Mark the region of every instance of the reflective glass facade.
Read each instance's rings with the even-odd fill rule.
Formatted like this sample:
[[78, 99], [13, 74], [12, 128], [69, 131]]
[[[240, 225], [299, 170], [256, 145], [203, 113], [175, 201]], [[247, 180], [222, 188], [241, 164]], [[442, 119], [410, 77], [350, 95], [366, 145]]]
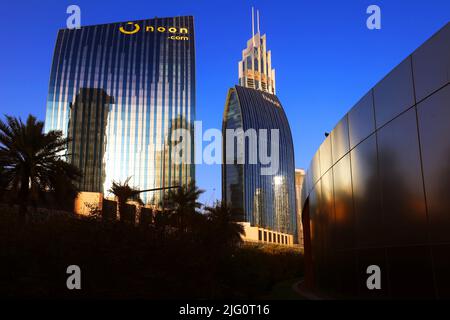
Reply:
[[[309, 261], [307, 278], [314, 287], [337, 296], [352, 297], [417, 298], [421, 297], [450, 298], [450, 201], [448, 195], [450, 183], [450, 25], [448, 24], [402, 62], [360, 100], [339, 122], [317, 151], [306, 174], [302, 192], [303, 220], [306, 261]], [[378, 265], [381, 269], [381, 290], [369, 290], [366, 285], [368, 275], [366, 271], [369, 265]]]
[[[193, 16], [183, 16], [170, 18], [160, 18], [121, 23], [87, 26], [80, 29], [63, 29], [58, 32], [51, 71], [46, 113], [46, 130], [60, 130], [71, 139], [67, 158], [83, 171], [84, 176], [80, 186], [82, 191], [108, 192], [113, 180], [122, 181], [131, 176], [130, 184], [142, 189], [188, 184], [194, 177], [193, 125], [195, 118], [195, 61]], [[191, 139], [184, 139], [185, 161], [181, 164], [174, 164], [172, 135], [177, 128], [185, 128], [191, 131]], [[143, 202], [157, 202], [161, 194], [142, 193]]]
[[[288, 121], [280, 102], [276, 96], [258, 90], [237, 86], [229, 90], [224, 114], [223, 127], [223, 153], [224, 161], [222, 177], [222, 186], [223, 200], [242, 213], [236, 219], [240, 221], [250, 222], [252, 226], [257, 226], [284, 233], [295, 234], [296, 230], [295, 177], [294, 157], [292, 137]], [[245, 132], [250, 129], [258, 130], [266, 128], [268, 137], [268, 150], [267, 154], [271, 154], [271, 129], [279, 129], [279, 167], [276, 173], [269, 175], [261, 175], [261, 169], [267, 165], [261, 163], [260, 158], [253, 165], [250, 160], [252, 150], [247, 143], [243, 154], [237, 153], [237, 142], [233, 143], [235, 149], [233, 163], [226, 163], [227, 155], [227, 140], [226, 129], [241, 129]], [[239, 165], [238, 157], [243, 157], [245, 161]], [[256, 150], [259, 154], [260, 143]]]

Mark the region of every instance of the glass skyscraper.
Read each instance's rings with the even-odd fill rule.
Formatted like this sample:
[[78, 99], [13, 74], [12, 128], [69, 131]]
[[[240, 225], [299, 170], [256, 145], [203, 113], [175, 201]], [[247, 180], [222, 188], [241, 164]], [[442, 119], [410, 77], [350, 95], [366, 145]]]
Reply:
[[[259, 30], [259, 13], [257, 13], [257, 34], [252, 22], [252, 37], [247, 43], [247, 47], [243, 52], [242, 59], [239, 63], [239, 85], [230, 89], [226, 101], [222, 127], [223, 135], [222, 200], [234, 209], [236, 221], [250, 223], [250, 227], [258, 227], [258, 241], [287, 244], [287, 241], [278, 241], [279, 236], [294, 235], [297, 227], [296, 214], [294, 153], [292, 137], [288, 120], [281, 103], [275, 94], [275, 74], [271, 66], [271, 56], [266, 47], [266, 35], [261, 36]], [[268, 155], [276, 156], [278, 167], [276, 171], [269, 174], [262, 173], [266, 166], [261, 159], [261, 150], [265, 150]], [[232, 141], [227, 134], [230, 130], [237, 132], [241, 131], [245, 148], [243, 152], [239, 153], [238, 148], [238, 137]], [[258, 135], [258, 145], [253, 150], [248, 139], [253, 129]], [[260, 137], [261, 132], [267, 133], [267, 144]], [[278, 148], [278, 155], [273, 148], [272, 139], [280, 139], [274, 142]], [[271, 130], [277, 130], [279, 137], [274, 136]], [[250, 160], [257, 154], [258, 158], [256, 162]], [[254, 20], [254, 15], [252, 10], [252, 20]]]
[[[71, 139], [68, 148], [67, 159], [82, 170], [83, 178], [80, 184], [80, 190], [107, 193], [113, 181], [123, 181], [130, 177], [130, 184], [142, 190], [161, 187], [187, 184], [194, 179], [193, 123], [195, 119], [195, 61], [193, 16], [149, 19], [131, 22], [86, 26], [79, 29], [59, 29], [53, 57], [46, 111], [46, 130], [61, 130], [65, 136]], [[182, 143], [185, 154], [183, 163], [174, 163], [174, 143]], [[178, 128], [189, 129], [192, 139], [178, 140], [171, 134]], [[140, 196], [148, 203], [158, 203], [161, 193], [144, 193]]]
[[[235, 217], [237, 221], [250, 222], [252, 226], [256, 226], [283, 233], [292, 234], [296, 232], [294, 157], [292, 136], [286, 115], [277, 97], [273, 95], [257, 90], [240, 86], [236, 86], [229, 91], [225, 109], [223, 124], [223, 154], [224, 160], [222, 176], [222, 185], [223, 201], [241, 214]], [[246, 132], [253, 129], [259, 132], [267, 129], [268, 143], [267, 150], [270, 155], [275, 151], [271, 149], [271, 129], [279, 130], [279, 155], [277, 161], [279, 165], [277, 173], [264, 175], [261, 170], [266, 166], [258, 159], [257, 163], [251, 163], [250, 159], [252, 150], [249, 143], [245, 144], [245, 152], [241, 155], [236, 151], [238, 145], [234, 143], [234, 156], [233, 163], [227, 162], [228, 153], [233, 151], [227, 148], [228, 143], [226, 130], [240, 130]], [[259, 139], [257, 149], [265, 148]], [[240, 157], [244, 158], [244, 163], [240, 163]]]

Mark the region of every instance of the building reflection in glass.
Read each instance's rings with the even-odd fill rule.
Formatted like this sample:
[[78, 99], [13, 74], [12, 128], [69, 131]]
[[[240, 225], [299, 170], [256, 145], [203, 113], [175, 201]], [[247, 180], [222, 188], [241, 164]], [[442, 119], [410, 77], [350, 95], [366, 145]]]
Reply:
[[81, 88], [79, 92], [76, 96], [73, 104], [70, 104], [70, 111], [68, 129], [68, 136], [69, 140], [67, 160], [78, 167], [84, 173], [79, 184], [80, 190], [92, 192], [102, 192], [105, 175], [105, 161], [104, 157], [107, 143], [106, 130], [108, 119], [109, 111], [114, 101], [104, 90], [87, 88]]

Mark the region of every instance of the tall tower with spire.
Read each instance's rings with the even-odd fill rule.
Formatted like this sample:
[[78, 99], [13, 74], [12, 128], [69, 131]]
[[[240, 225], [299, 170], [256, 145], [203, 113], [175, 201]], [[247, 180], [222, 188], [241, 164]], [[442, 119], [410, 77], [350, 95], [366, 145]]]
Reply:
[[242, 59], [239, 63], [239, 85], [244, 87], [251, 88], [274, 94], [276, 94], [275, 75], [275, 71], [271, 65], [271, 51], [267, 51], [266, 40], [266, 36], [265, 34], [261, 36], [260, 31], [260, 27], [259, 10], [256, 11], [256, 34], [255, 31], [255, 11], [252, 6], [252, 37], [247, 42], [247, 48], [242, 51]]
[[[297, 221], [295, 207], [295, 169], [293, 141], [287, 116], [280, 101], [276, 95], [275, 73], [271, 65], [271, 55], [266, 46], [266, 35], [260, 36], [259, 12], [257, 10], [255, 22], [255, 11], [252, 7], [252, 37], [247, 43], [247, 47], [242, 53], [242, 59], [239, 63], [239, 84], [229, 89], [225, 105], [222, 128], [222, 154], [223, 158], [222, 171], [222, 201], [232, 208], [234, 213], [233, 217], [235, 221], [242, 222], [245, 230], [244, 241], [271, 243], [286, 245], [292, 245], [296, 239]], [[260, 159], [255, 162], [256, 150], [247, 143], [245, 138], [249, 129], [260, 133], [270, 128], [271, 141], [270, 152], [277, 165], [273, 171], [266, 172], [267, 164]], [[261, 148], [265, 142], [259, 139], [257, 148]], [[277, 136], [272, 136], [274, 128], [278, 132]], [[274, 143], [279, 149], [275, 151]], [[231, 137], [229, 132], [234, 132]]]

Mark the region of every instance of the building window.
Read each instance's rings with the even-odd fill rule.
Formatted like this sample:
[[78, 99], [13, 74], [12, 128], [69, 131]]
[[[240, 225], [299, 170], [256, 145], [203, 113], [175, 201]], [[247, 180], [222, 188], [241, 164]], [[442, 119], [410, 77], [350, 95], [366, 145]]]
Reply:
[[262, 231], [260, 230], [258, 230], [258, 240], [261, 241], [262, 239]]
[[272, 242], [272, 234], [273, 233], [269, 232], [269, 242]]
[[267, 239], [267, 231], [264, 231], [264, 240], [266, 243]]
[[278, 233], [277, 238], [277, 243], [280, 243], [280, 236]]

